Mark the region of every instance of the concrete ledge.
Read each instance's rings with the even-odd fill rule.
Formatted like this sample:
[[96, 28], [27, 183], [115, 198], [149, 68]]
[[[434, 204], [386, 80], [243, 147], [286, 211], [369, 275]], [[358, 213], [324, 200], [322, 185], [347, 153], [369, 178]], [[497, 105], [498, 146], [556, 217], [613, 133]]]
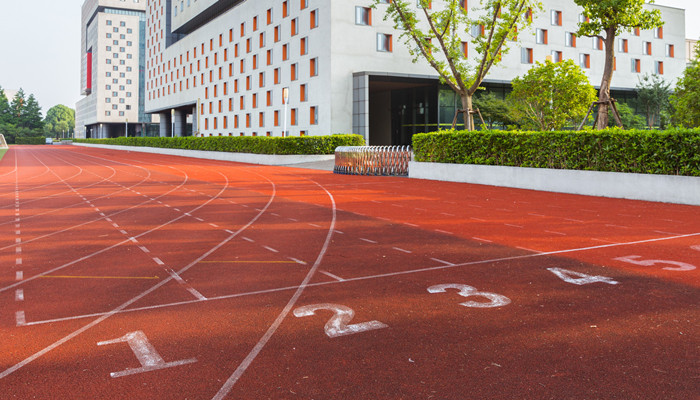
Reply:
[[583, 195], [694, 205], [700, 205], [700, 177], [590, 171], [549, 169], [438, 163], [409, 162], [409, 177], [413, 178], [460, 182]]
[[132, 146], [105, 145], [81, 143], [72, 143], [76, 146], [91, 147], [127, 151], [152, 153], [206, 159], [254, 164], [265, 165], [290, 165], [321, 161], [334, 160], [335, 155], [273, 155], [242, 153], [237, 153], [210, 151], [146, 147]]

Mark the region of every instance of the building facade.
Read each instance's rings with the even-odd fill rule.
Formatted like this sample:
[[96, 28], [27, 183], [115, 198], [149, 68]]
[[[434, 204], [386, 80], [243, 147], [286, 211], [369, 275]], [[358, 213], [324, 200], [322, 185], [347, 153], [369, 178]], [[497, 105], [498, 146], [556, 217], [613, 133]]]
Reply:
[[[439, 82], [437, 75], [426, 62], [415, 62], [390, 21], [384, 21], [385, 4], [371, 9], [372, 0], [149, 0], [146, 10], [147, 29], [146, 50], [146, 111], [160, 116], [162, 136], [194, 134], [201, 136], [243, 136], [322, 135], [352, 132], [364, 135], [370, 145], [409, 144], [413, 133], [432, 130], [451, 123], [458, 105], [454, 94]], [[554, 60], [573, 59], [581, 66], [594, 86], [599, 86], [604, 65], [603, 45], [597, 38], [577, 37], [574, 33], [581, 18], [581, 9], [571, 0], [543, 0], [544, 10], [535, 14], [532, 27], [518, 34], [518, 42], [509, 43], [510, 48], [499, 65], [491, 70], [484, 84], [490, 90], [506, 92], [512, 79], [525, 73], [536, 63], [549, 58]], [[632, 92], [643, 73], [658, 74], [674, 83], [685, 67], [685, 22], [683, 9], [649, 5], [661, 11], [665, 25], [659, 29], [635, 30], [616, 39], [616, 64], [612, 87], [617, 93]], [[465, 57], [477, 58], [470, 42], [472, 35], [482, 34], [481, 30], [473, 28], [463, 34]], [[434, 1], [432, 8], [442, 7], [442, 1]]]
[[76, 137], [85, 138], [103, 138], [123, 136], [128, 132], [128, 136], [144, 136], [151, 121], [151, 115], [145, 112], [145, 33], [146, 27], [145, 16], [146, 0], [86, 0], [82, 6], [81, 62], [81, 94], [85, 96], [76, 104]]

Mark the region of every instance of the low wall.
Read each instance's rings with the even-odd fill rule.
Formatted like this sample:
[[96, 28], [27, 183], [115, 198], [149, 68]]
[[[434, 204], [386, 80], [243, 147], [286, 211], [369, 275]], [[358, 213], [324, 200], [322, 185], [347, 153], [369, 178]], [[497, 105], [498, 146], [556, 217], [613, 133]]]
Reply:
[[74, 146], [92, 147], [127, 151], [151, 153], [169, 155], [207, 159], [255, 164], [266, 165], [290, 165], [311, 162], [333, 160], [335, 155], [274, 155], [209, 151], [177, 149], [131, 146], [108, 145], [104, 145], [80, 143], [73, 143]]
[[409, 163], [409, 177], [414, 178], [459, 182], [575, 194], [693, 205], [700, 205], [700, 177], [590, 171], [549, 169], [495, 166], [414, 162]]

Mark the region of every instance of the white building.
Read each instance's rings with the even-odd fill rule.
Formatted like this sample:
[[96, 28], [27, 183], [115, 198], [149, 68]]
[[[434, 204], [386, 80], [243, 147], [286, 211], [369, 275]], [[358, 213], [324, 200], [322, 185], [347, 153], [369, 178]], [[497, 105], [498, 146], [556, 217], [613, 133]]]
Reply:
[[[161, 136], [184, 135], [188, 119], [196, 136], [282, 136], [286, 125], [288, 135], [322, 135], [351, 132], [364, 135], [370, 144], [408, 144], [413, 133], [434, 130], [441, 124], [451, 124], [457, 103], [453, 93], [439, 83], [436, 73], [424, 62], [415, 63], [390, 22], [383, 20], [386, 5], [371, 9], [372, 0], [148, 0], [147, 25], [146, 111], [161, 115]], [[514, 77], [523, 75], [536, 62], [551, 57], [555, 59], [573, 59], [581, 65], [595, 86], [599, 85], [604, 65], [604, 51], [598, 39], [574, 36], [582, 11], [572, 0], [543, 0], [544, 10], [536, 14], [531, 28], [521, 33], [499, 66], [491, 70], [484, 85], [495, 91], [506, 91]], [[636, 31], [619, 36], [616, 45], [616, 70], [612, 84], [615, 98], [631, 93], [643, 73], [658, 73], [674, 83], [685, 67], [684, 10], [652, 5], [661, 11], [665, 24], [661, 29]], [[467, 43], [467, 56], [477, 57]], [[286, 90], [289, 96], [287, 105], [282, 100]], [[470, 36], [476, 32], [465, 32], [466, 43]], [[440, 7], [442, 2], [435, 0], [433, 8]]]
[[78, 102], [76, 108], [76, 137], [101, 138], [124, 136], [126, 128], [131, 136], [142, 136], [151, 120], [151, 116], [145, 113], [144, 105], [145, 83], [143, 76], [145, 69], [145, 14], [146, 0], [86, 0], [82, 6], [81, 65], [81, 92], [85, 97]]

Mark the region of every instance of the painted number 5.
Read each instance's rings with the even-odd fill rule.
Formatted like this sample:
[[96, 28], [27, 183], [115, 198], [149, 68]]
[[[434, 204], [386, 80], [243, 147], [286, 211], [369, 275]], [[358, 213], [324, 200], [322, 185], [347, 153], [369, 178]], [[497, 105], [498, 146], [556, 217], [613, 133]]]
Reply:
[[428, 288], [428, 293], [445, 293], [449, 289], [454, 289], [459, 290], [459, 295], [466, 298], [474, 296], [484, 297], [490, 301], [488, 302], [468, 301], [460, 304], [467, 307], [484, 308], [491, 308], [504, 306], [510, 303], [511, 301], [508, 297], [490, 292], [480, 292], [474, 287], [462, 284], [441, 284], [439, 285], [435, 285]]
[[630, 256], [615, 258], [615, 260], [626, 262], [632, 264], [644, 266], [653, 266], [657, 264], [666, 264], [675, 265], [678, 267], [664, 267], [663, 269], [667, 270], [676, 271], [688, 271], [696, 269], [694, 265], [682, 262], [667, 260], [640, 260], [641, 256], [632, 255]]
[[315, 315], [315, 311], [324, 310], [332, 311], [335, 315], [325, 324], [325, 332], [328, 337], [332, 338], [378, 329], [387, 328], [387, 325], [378, 321], [372, 321], [354, 324], [348, 324], [354, 318], [354, 311], [350, 308], [342, 305], [332, 304], [318, 304], [300, 307], [294, 310], [295, 317], [303, 317]]

